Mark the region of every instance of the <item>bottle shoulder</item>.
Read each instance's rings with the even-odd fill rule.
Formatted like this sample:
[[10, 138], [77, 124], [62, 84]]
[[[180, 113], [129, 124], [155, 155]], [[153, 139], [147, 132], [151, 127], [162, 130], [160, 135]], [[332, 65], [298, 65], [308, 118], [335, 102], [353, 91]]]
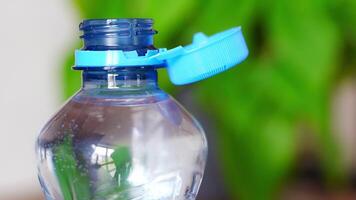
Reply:
[[135, 132], [146, 135], [150, 135], [157, 134], [160, 130], [165, 132], [164, 134], [170, 135], [195, 134], [199, 135], [204, 133], [200, 125], [189, 112], [185, 109], [172, 97], [166, 93], [159, 91], [160, 92], [139, 96], [121, 95], [120, 97], [89, 95], [79, 92], [64, 105], [50, 120], [41, 131], [40, 138], [46, 141], [51, 141], [62, 137], [66, 134], [75, 134], [77, 138], [97, 135], [107, 139], [111, 137], [117, 138], [128, 134], [132, 136]]

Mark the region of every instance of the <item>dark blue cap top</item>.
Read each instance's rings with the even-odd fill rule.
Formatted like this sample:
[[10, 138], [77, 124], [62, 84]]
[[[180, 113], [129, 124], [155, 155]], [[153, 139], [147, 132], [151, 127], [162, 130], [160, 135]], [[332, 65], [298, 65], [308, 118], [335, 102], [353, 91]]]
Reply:
[[84, 45], [83, 50], [101, 51], [110, 50], [135, 51], [136, 50], [140, 54], [145, 52], [150, 49], [155, 49], [153, 45], [153, 36], [158, 32], [153, 29], [153, 19], [135, 18], [128, 18], [126, 19], [92, 19], [84, 20], [80, 25], [80, 30], [83, 31], [83, 35], [80, 37], [84, 40]]

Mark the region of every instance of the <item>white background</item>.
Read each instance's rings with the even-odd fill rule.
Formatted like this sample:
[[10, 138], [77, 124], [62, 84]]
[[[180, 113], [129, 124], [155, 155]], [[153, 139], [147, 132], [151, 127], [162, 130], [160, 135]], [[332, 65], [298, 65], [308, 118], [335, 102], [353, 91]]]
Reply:
[[0, 104], [0, 194], [16, 192], [22, 193], [39, 190], [36, 172], [36, 166], [34, 146], [35, 140], [39, 131], [46, 121], [57, 109], [60, 104], [61, 94], [60, 82], [61, 78], [61, 63], [67, 50], [70, 50], [71, 43], [76, 40], [79, 34], [77, 26], [79, 20], [69, 0], [15, 0], [7, 1], [1, 0], [0, 6]]

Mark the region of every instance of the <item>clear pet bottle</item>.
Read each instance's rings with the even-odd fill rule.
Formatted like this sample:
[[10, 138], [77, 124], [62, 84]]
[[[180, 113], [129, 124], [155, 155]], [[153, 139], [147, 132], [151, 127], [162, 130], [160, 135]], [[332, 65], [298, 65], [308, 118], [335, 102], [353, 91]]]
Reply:
[[[104, 66], [88, 66], [74, 67], [78, 70], [83, 70], [83, 85], [80, 91], [69, 100], [58, 113], [54, 115], [42, 130], [37, 142], [37, 147], [39, 178], [47, 200], [126, 200], [133, 199], [152, 200], [195, 199], [203, 176], [207, 153], [207, 144], [203, 129], [195, 119], [176, 101], [157, 86], [157, 66], [153, 65], [121, 66]], [[80, 27], [83, 32], [84, 50], [89, 51], [100, 51], [119, 50], [125, 52], [135, 52], [139, 55], [143, 55], [154, 49], [152, 36], [157, 32], [152, 29], [152, 19], [115, 19], [113, 20], [88, 20], [83, 22]]]

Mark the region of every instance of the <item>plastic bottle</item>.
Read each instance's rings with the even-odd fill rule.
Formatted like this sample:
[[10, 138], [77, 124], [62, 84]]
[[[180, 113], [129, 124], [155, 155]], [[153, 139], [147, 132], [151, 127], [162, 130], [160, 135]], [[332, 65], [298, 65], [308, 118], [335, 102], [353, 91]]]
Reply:
[[74, 69], [82, 71], [83, 84], [81, 89], [49, 121], [42, 130], [38, 138], [36, 148], [37, 153], [39, 178], [46, 200], [195, 200], [202, 180], [207, 156], [207, 143], [204, 132], [198, 122], [176, 101], [157, 86], [157, 69], [167, 67], [172, 82], [178, 85], [191, 83], [207, 78], [230, 68], [244, 60], [248, 53], [240, 28], [234, 28], [209, 38], [200, 32], [195, 36], [193, 44], [186, 47], [178, 47], [171, 50], [157, 49], [153, 46], [153, 35], [157, 33], [152, 27], [153, 23], [152, 19], [98, 19], [82, 21], [80, 28], [83, 32], [82, 38], [84, 43], [83, 49], [76, 51], [76, 61]]
[[[38, 139], [37, 146], [39, 178], [47, 200], [87, 200], [91, 199], [104, 200], [124, 200], [135, 199], [150, 200], [195, 199], [203, 174], [207, 151], [207, 144], [203, 130], [196, 120], [178, 103], [174, 99], [159, 88], [157, 84], [157, 72], [155, 67], [149, 66], [120, 67], [107, 69], [103, 66], [96, 68], [83, 68], [83, 85], [80, 91], [64, 105], [62, 109], [45, 125]], [[81, 28], [84, 32], [84, 50], [110, 50], [137, 51], [144, 54], [148, 49], [154, 49], [152, 37], [155, 32], [152, 28], [152, 21], [148, 19], [122, 19], [118, 20], [89, 20], [82, 23]], [[137, 26], [145, 27], [142, 33], [132, 36]]]

